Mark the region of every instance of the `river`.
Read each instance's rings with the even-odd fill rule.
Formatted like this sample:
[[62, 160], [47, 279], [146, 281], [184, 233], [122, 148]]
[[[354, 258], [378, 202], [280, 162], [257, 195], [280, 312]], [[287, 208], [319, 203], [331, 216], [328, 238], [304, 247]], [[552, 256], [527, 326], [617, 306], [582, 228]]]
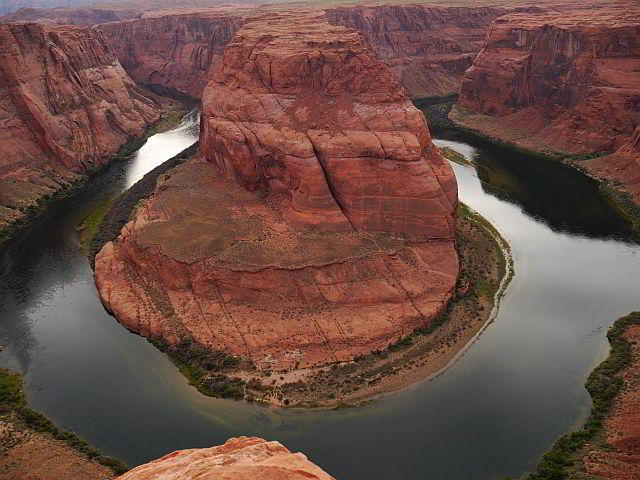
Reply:
[[126, 330], [105, 312], [96, 294], [91, 269], [78, 244], [76, 226], [106, 198], [130, 186], [141, 175], [196, 140], [198, 131], [193, 114], [178, 129], [153, 136], [129, 161], [114, 162], [96, 176], [88, 186], [54, 206], [0, 252], [0, 364], [23, 373], [30, 406], [46, 414], [58, 427], [71, 429], [105, 453], [135, 465], [177, 449], [216, 445], [236, 435], [257, 435], [283, 442], [289, 449], [301, 451], [331, 474], [343, 480], [380, 479], [487, 480], [519, 475], [531, 469], [558, 436], [581, 424], [591, 404], [583, 385], [590, 370], [607, 355], [606, 331], [616, 318], [640, 307], [640, 246], [623, 241], [628, 231], [598, 194], [596, 183], [569, 168], [468, 141], [448, 132], [437, 132], [437, 144], [450, 146], [476, 161], [478, 169], [454, 164], [461, 199], [495, 224], [512, 246], [516, 273], [504, 296], [497, 317], [473, 345], [444, 374], [358, 409], [323, 412], [285, 410], [205, 397], [189, 386], [167, 357], [142, 338]]

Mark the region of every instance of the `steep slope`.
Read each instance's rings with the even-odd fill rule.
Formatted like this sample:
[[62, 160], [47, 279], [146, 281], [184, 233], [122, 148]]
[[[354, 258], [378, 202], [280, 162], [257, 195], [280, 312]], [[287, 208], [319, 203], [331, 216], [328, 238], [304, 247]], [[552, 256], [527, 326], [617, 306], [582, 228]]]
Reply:
[[0, 142], [3, 154], [0, 158], [0, 230], [25, 216], [24, 211], [78, 179], [85, 170], [101, 165], [126, 141], [142, 133], [147, 125], [158, 118], [157, 107], [131, 80], [121, 67], [103, 35], [95, 30], [79, 27], [24, 23], [0, 24]]
[[632, 138], [612, 154], [581, 162], [581, 164], [592, 175], [601, 179], [611, 180], [624, 191], [629, 194], [636, 204], [640, 206], [640, 126], [636, 128]]
[[537, 14], [517, 13], [497, 18], [490, 31], [486, 44], [465, 76], [459, 102], [460, 106], [470, 111], [459, 110], [452, 115], [455, 120], [499, 137], [539, 151], [556, 151], [580, 154], [615, 150], [630, 140], [640, 113], [640, 15], [636, 4], [621, 3], [559, 12], [549, 11]]
[[212, 10], [185, 14], [173, 14], [105, 24], [98, 27], [109, 39], [120, 62], [128, 73], [136, 82], [144, 84], [155, 84], [171, 87], [183, 93], [199, 98], [209, 79], [208, 71], [221, 57], [224, 47], [231, 39], [236, 30], [244, 23], [244, 16], [234, 13], [238, 8], [226, 9], [222, 8], [217, 11]]
[[136, 468], [117, 478], [121, 480], [153, 480], [161, 478], [165, 480], [190, 480], [194, 479], [209, 480], [296, 480], [301, 479], [332, 480], [332, 477], [311, 462], [302, 453], [292, 453], [277, 441], [268, 442], [256, 437], [239, 437], [230, 439], [223, 445], [215, 447], [177, 451]]
[[409, 4], [404, 5], [348, 6], [326, 9], [326, 15], [329, 23], [354, 28], [364, 35], [381, 60], [385, 62], [395, 77], [411, 96], [422, 97], [459, 93], [464, 71], [471, 66], [476, 55], [482, 47], [490, 24], [497, 17], [512, 10], [501, 7], [444, 7]]
[[388, 345], [417, 327], [429, 324], [442, 310], [453, 292], [459, 268], [453, 240], [457, 195], [454, 174], [432, 144], [423, 115], [408, 101], [384, 64], [377, 59], [358, 32], [324, 23], [319, 16], [278, 14], [252, 20], [236, 33], [203, 96], [200, 157], [173, 170], [114, 242], [108, 243], [95, 258], [96, 283], [104, 303], [124, 325], [144, 335], [174, 344], [187, 338], [212, 350], [220, 350], [250, 358], [259, 371], [316, 366], [351, 358]]

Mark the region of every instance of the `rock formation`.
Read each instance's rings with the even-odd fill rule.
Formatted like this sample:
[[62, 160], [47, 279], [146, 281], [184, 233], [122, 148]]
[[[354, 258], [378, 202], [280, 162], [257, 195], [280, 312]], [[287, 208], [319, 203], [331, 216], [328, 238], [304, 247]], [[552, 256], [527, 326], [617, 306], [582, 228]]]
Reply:
[[620, 147], [617, 151], [610, 155], [595, 158], [580, 163], [592, 175], [601, 179], [612, 180], [614, 184], [630, 195], [633, 200], [636, 204], [640, 205], [640, 127], [636, 127], [635, 131], [631, 139]]
[[348, 6], [327, 9], [326, 14], [329, 23], [350, 27], [362, 32], [380, 59], [386, 63], [395, 77], [411, 96], [421, 97], [459, 93], [464, 71], [471, 66], [475, 57], [482, 47], [490, 24], [497, 17], [511, 11], [501, 7], [444, 7], [409, 4], [404, 5]]
[[[492, 26], [485, 45], [472, 66], [465, 74], [459, 105], [484, 116], [469, 120], [472, 126], [491, 134], [536, 150], [576, 153], [611, 152], [630, 140], [640, 113], [640, 84], [637, 73], [640, 69], [640, 14], [634, 2], [554, 12], [549, 10], [543, 13], [514, 13], [497, 18]], [[464, 123], [465, 115], [463, 110], [455, 119]]]
[[[511, 7], [446, 7], [411, 5], [356, 6], [327, 8], [325, 17], [329, 23], [359, 30], [366, 38], [379, 58], [385, 63], [409, 95], [419, 97], [459, 93], [463, 74], [482, 47], [489, 25], [498, 16], [515, 10]], [[159, 11], [154, 18], [143, 18], [100, 26], [112, 41], [120, 62], [135, 81], [143, 83], [156, 83], [172, 87], [199, 98], [210, 76], [208, 72], [221, 57], [222, 51], [235, 32], [255, 11], [239, 7], [222, 7], [199, 12], [168, 15]]]
[[143, 133], [145, 127], [159, 116], [156, 106], [131, 80], [121, 67], [103, 35], [95, 30], [79, 27], [44, 24], [16, 23], [0, 25], [0, 142], [2, 149], [0, 160], [0, 229], [23, 217], [25, 209], [73, 182], [87, 169], [101, 165], [126, 141]]
[[209, 70], [221, 57], [224, 47], [231, 39], [236, 30], [245, 22], [241, 15], [233, 13], [236, 9], [228, 11], [220, 9], [186, 14], [173, 14], [105, 24], [98, 26], [109, 39], [120, 62], [128, 73], [136, 82], [144, 84], [159, 84], [199, 98], [209, 79]]
[[434, 319], [447, 303], [455, 286], [459, 266], [453, 240], [457, 191], [452, 171], [433, 145], [422, 114], [407, 100], [397, 82], [357, 31], [324, 23], [321, 16], [277, 14], [251, 20], [235, 34], [203, 95], [200, 158], [178, 167], [163, 181], [116, 241], [106, 244], [95, 260], [96, 283], [104, 303], [122, 323], [141, 334], [176, 342], [187, 337], [212, 349], [250, 357], [259, 369], [304, 367], [346, 360], [383, 347]]
[[252, 437], [230, 438], [224, 445], [208, 448], [182, 450], [171, 453], [159, 459], [137, 467], [119, 477], [119, 480], [190, 480], [194, 479], [209, 480], [297, 480], [303, 479], [332, 480], [331, 476], [308, 460], [302, 453], [292, 453], [280, 443], [275, 441], [268, 442], [260, 438]]

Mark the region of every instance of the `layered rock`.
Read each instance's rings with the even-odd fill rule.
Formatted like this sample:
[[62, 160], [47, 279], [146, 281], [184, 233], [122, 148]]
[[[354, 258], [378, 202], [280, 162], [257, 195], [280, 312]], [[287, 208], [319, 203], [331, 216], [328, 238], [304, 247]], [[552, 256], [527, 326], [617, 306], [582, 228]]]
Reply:
[[595, 158], [581, 163], [584, 168], [592, 175], [598, 178], [612, 181], [623, 190], [628, 193], [636, 204], [640, 205], [640, 127], [636, 127], [635, 131], [631, 139], [620, 147], [617, 151], [610, 155]]
[[384, 64], [379, 61], [358, 32], [323, 22], [320, 16], [272, 15], [249, 22], [236, 33], [203, 96], [200, 158], [173, 170], [116, 241], [107, 244], [96, 258], [96, 282], [104, 303], [124, 325], [144, 335], [175, 342], [188, 337], [207, 347], [249, 357], [260, 369], [305, 367], [349, 359], [383, 347], [434, 319], [451, 298], [459, 267], [453, 241], [457, 193], [453, 172], [432, 144], [423, 116], [408, 100]]
[[326, 16], [330, 23], [356, 29], [364, 35], [381, 60], [386, 63], [395, 77], [411, 96], [422, 97], [445, 95], [459, 92], [464, 72], [471, 66], [475, 57], [482, 47], [490, 24], [497, 17], [512, 10], [501, 7], [444, 7], [409, 4], [405, 5], [348, 6], [326, 9]]
[[236, 30], [244, 23], [244, 16], [221, 9], [184, 14], [173, 14], [105, 24], [98, 26], [109, 39], [120, 62], [128, 73], [136, 82], [144, 84], [157, 84], [173, 88], [183, 93], [199, 98], [210, 77], [208, 70], [218, 62], [226, 45], [231, 39]]
[[230, 439], [223, 445], [214, 447], [176, 451], [154, 461], [137, 467], [119, 477], [119, 480], [155, 480], [161, 478], [165, 480], [190, 480], [194, 479], [209, 480], [297, 480], [302, 479], [333, 480], [331, 476], [308, 460], [302, 453], [292, 453], [280, 443], [275, 441], [268, 442], [257, 437], [239, 437]]
[[76, 180], [88, 169], [101, 165], [126, 141], [143, 133], [146, 126], [158, 118], [157, 106], [135, 85], [121, 67], [103, 34], [87, 28], [46, 24], [0, 24], [0, 143], [3, 153], [0, 159], [0, 229], [24, 216], [24, 210]]
[[[535, 150], [580, 153], [613, 151], [630, 140], [640, 113], [640, 84], [637, 73], [640, 69], [640, 16], [636, 2], [596, 6], [559, 12], [549, 11], [537, 14], [516, 13], [497, 18], [491, 28], [486, 44], [465, 76], [459, 102], [460, 106], [485, 116], [474, 120], [471, 114], [471, 126]], [[465, 114], [458, 112], [458, 119], [464, 123]]]

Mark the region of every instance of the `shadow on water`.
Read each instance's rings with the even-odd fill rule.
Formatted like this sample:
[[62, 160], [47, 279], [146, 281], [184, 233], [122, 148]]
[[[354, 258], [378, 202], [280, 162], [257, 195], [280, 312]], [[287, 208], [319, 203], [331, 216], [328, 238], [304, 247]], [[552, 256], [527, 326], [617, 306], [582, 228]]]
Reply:
[[630, 239], [630, 228], [618, 214], [615, 209], [599, 192], [598, 182], [555, 160], [536, 157], [495, 145], [491, 142], [459, 131], [436, 127], [432, 129], [434, 136], [440, 139], [463, 143], [476, 147], [472, 157], [484, 191], [506, 201], [516, 203], [529, 215], [537, 220], [545, 223], [556, 231], [582, 235], [592, 238], [613, 238], [625, 240]]
[[[561, 166], [507, 161], [511, 153], [444, 139], [436, 141], [476, 158], [480, 174], [472, 168], [454, 165], [461, 200], [495, 223], [513, 248], [516, 274], [502, 301], [496, 320], [447, 374], [358, 409], [322, 412], [277, 409], [204, 397], [194, 390], [166, 357], [143, 338], [129, 332], [107, 314], [96, 295], [91, 269], [77, 243], [76, 226], [105, 199], [127, 187], [136, 177], [177, 153], [172, 151], [197, 140], [197, 129], [186, 128], [153, 136], [131, 161], [112, 164], [86, 187], [49, 210], [0, 253], [0, 364], [24, 373], [30, 406], [44, 413], [61, 428], [69, 428], [104, 452], [136, 465], [177, 449], [210, 446], [236, 435], [257, 435], [280, 441], [293, 450], [302, 452], [337, 478], [348, 480], [398, 479], [489, 480], [519, 475], [531, 469], [553, 440], [580, 422], [589, 406], [589, 398], [583, 386], [589, 371], [607, 353], [606, 328], [618, 317], [639, 307], [640, 247], [608, 238], [625, 234], [618, 224], [607, 219], [611, 212], [599, 198], [596, 187], [574, 171]], [[487, 194], [489, 183], [502, 195]], [[490, 179], [481, 184], [479, 176]]]

